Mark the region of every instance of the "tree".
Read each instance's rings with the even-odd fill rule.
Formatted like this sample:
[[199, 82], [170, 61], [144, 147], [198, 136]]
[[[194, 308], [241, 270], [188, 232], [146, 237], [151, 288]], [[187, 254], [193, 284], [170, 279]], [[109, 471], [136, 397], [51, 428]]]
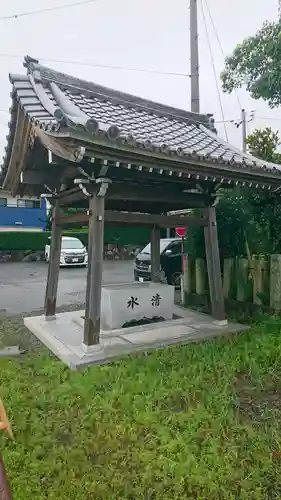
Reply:
[[[264, 250], [269, 253], [281, 252], [281, 196], [279, 192], [265, 191], [249, 191], [247, 197], [253, 209], [256, 222], [263, 229], [264, 235]], [[270, 127], [260, 130], [254, 130], [252, 134], [248, 136], [247, 141], [250, 151], [254, 156], [276, 164], [281, 164], [281, 154], [277, 151], [281, 143], [277, 131], [276, 133]]]
[[245, 39], [242, 43], [238, 45], [230, 56], [226, 58], [225, 64], [225, 68], [221, 75], [223, 86], [223, 90], [228, 93], [245, 85], [251, 96], [255, 99], [263, 98], [272, 108], [281, 104], [281, 17], [276, 23], [265, 22], [261, 29], [252, 37]]
[[[229, 253], [234, 247], [238, 255], [246, 252], [246, 245], [248, 245], [251, 253], [271, 253], [281, 252], [281, 193], [266, 190], [245, 188], [241, 188], [230, 193], [231, 194], [224, 193], [218, 206], [217, 213], [220, 242], [222, 246], [222, 251]], [[277, 164], [281, 164], [281, 155], [277, 149], [281, 145], [278, 133], [269, 128], [254, 130], [252, 134], [247, 137], [247, 142], [250, 152], [256, 157]]]
[[[221, 189], [219, 202], [217, 206], [217, 217], [219, 244], [222, 259], [237, 256], [247, 256], [249, 250], [251, 254], [260, 253], [281, 253], [281, 193], [254, 189], [237, 188], [231, 190]], [[277, 151], [280, 144], [278, 134], [269, 128], [261, 130], [254, 130], [247, 140], [250, 151], [256, 157], [272, 162], [281, 164], [281, 154]], [[195, 228], [188, 233], [187, 251], [192, 255], [198, 257], [204, 257], [204, 241], [203, 232]]]
[[[222, 189], [219, 193], [219, 200], [216, 209], [219, 246], [221, 259], [228, 258], [232, 258], [236, 256], [247, 256], [249, 247], [251, 253], [261, 253], [264, 251], [263, 244], [263, 231], [255, 218], [254, 207], [250, 202], [244, 189], [238, 188], [232, 189]], [[205, 258], [205, 249], [204, 236], [202, 228], [191, 228], [188, 232], [188, 236], [186, 248], [189, 255], [196, 257]]]
[[275, 132], [269, 127], [262, 129], [255, 129], [247, 138], [247, 144], [252, 155], [256, 157], [272, 163], [281, 164], [281, 155], [278, 150], [281, 143], [279, 137], [278, 132]]

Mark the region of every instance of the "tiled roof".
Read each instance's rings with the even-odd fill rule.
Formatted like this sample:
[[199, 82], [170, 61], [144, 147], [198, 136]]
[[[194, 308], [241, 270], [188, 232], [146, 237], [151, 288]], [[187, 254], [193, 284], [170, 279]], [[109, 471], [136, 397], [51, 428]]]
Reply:
[[[270, 164], [243, 153], [222, 140], [216, 134], [210, 115], [199, 115], [156, 103], [69, 76], [41, 65], [34, 59], [27, 57], [24, 64], [27, 68], [27, 75], [10, 75], [10, 80], [13, 85], [13, 99], [12, 114], [19, 102], [33, 122], [49, 132], [69, 129], [73, 131], [82, 130], [91, 136], [93, 142], [96, 135], [104, 135], [109, 141], [117, 141], [121, 145], [125, 143], [138, 149], [146, 148], [153, 152], [162, 153], [163, 157], [176, 155], [187, 161], [204, 161], [255, 170], [260, 168], [277, 175], [281, 175], [281, 166]], [[4, 162], [4, 170], [8, 164], [14, 137], [14, 124], [12, 118]]]

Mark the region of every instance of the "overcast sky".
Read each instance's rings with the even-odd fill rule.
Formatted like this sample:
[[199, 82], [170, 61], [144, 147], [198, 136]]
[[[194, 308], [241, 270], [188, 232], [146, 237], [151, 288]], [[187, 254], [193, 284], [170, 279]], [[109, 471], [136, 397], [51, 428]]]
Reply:
[[[1, 53], [0, 58], [0, 144], [1, 154], [6, 143], [7, 125], [10, 116], [2, 110], [9, 110], [11, 86], [8, 79], [8, 72], [25, 73], [22, 63], [24, 55], [28, 54], [39, 59], [43, 63], [61, 71], [108, 86], [181, 108], [190, 109], [190, 82], [187, 76], [174, 76], [132, 71], [125, 71], [82, 65], [57, 63], [53, 60], [58, 60], [139, 68], [166, 72], [189, 73], [189, 0], [98, 0], [91, 4], [10, 20], [0, 20]], [[246, 37], [254, 34], [265, 20], [276, 20], [278, 0], [208, 0], [209, 5], [224, 51], [227, 55]], [[201, 1], [198, 0], [200, 60], [201, 111], [214, 113], [217, 122], [222, 118], [202, 16]], [[281, 109], [270, 110], [264, 102], [251, 100], [246, 92], [238, 91], [242, 106], [248, 110], [255, 109], [256, 117], [251, 127], [271, 126], [277, 130], [281, 125]], [[1, 3], [0, 17], [21, 12], [70, 3], [71, 0], [10, 0], [8, 4]], [[222, 96], [224, 113], [227, 120], [240, 118], [240, 110], [236, 94]], [[223, 57], [211, 24], [207, 18], [217, 74], [223, 69]], [[230, 143], [240, 146], [241, 131], [228, 123], [227, 128]], [[218, 125], [220, 134], [225, 137], [222, 125]]]

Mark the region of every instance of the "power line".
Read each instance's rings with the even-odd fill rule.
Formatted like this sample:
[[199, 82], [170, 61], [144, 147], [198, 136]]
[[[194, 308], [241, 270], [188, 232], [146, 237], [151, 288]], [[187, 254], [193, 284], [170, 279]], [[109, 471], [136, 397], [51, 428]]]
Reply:
[[[100, 63], [87, 62], [83, 61], [74, 61], [44, 58], [39, 57], [38, 60], [45, 62], [49, 62], [61, 64], [68, 64], [89, 67], [97, 67], [109, 69], [118, 70], [137, 72], [141, 72], [155, 74], [172, 76], [185, 77], [191, 76], [188, 73], [156, 70], [144, 68], [128, 67], [120, 65], [108, 65]], [[12, 58], [19, 59], [23, 60], [23, 56], [14, 54], [0, 53], [0, 57], [7, 58]]]
[[228, 143], [228, 135], [225, 120], [223, 106], [221, 96], [220, 88], [216, 72], [215, 63], [213, 54], [209, 35], [206, 18], [203, 5], [203, 1], [201, 0], [200, 1], [203, 19], [206, 35], [208, 45], [211, 59], [212, 66], [217, 90], [219, 102], [221, 113], [223, 120], [223, 121], [225, 136]]
[[[224, 59], [226, 58], [226, 55], [218, 33], [211, 11], [210, 6], [209, 8], [208, 0], [205, 0], [205, 2], [208, 13], [214, 32], [215, 35], [220, 49]], [[240, 108], [241, 111], [242, 109], [242, 107], [240, 99], [238, 93], [236, 89], [234, 89], [238, 104]]]
[[4, 16], [0, 16], [0, 20], [8, 20], [17, 19], [22, 17], [26, 17], [32, 15], [37, 15], [49, 12], [66, 9], [80, 6], [93, 3], [99, 1], [97, 0], [83, 0], [79, 2], [74, 2], [62, 5], [60, 5], [52, 7], [48, 7], [32, 11], [27, 11], [16, 14], [13, 14]]
[[233, 123], [236, 121], [233, 119], [229, 119], [231, 120], [223, 120], [217, 121], [216, 119], [216, 123], [220, 124], [227, 123]]
[[277, 121], [281, 122], [281, 118], [269, 117], [256, 116], [257, 119], [272, 121]]
[[[250, 121], [255, 121], [256, 119], [261, 120], [270, 121], [274, 121], [281, 122], [281, 116], [280, 118], [272, 117], [266, 117], [253, 114], [253, 110], [252, 113], [250, 115]], [[230, 119], [228, 120], [215, 121], [219, 124], [226, 123], [232, 123], [234, 124], [239, 123], [239, 120]]]

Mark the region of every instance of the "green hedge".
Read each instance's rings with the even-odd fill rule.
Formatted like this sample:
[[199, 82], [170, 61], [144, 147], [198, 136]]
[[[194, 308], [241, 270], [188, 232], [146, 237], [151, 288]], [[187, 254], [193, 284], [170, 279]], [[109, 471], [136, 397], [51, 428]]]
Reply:
[[47, 244], [48, 240], [49, 233], [45, 232], [39, 232], [9, 231], [5, 232], [0, 232], [0, 251], [25, 251], [30, 250], [35, 251], [40, 250], [44, 250], [45, 244]]
[[[26, 250], [37, 251], [44, 250], [45, 245], [47, 244], [49, 240], [50, 232], [30, 232], [22, 231], [10, 232], [0, 232], [0, 251], [28, 251]], [[144, 245], [150, 240], [150, 230], [147, 228], [130, 228], [122, 227], [117, 229], [109, 228], [105, 228], [105, 244], [115, 244], [126, 245], [130, 244], [139, 246]], [[87, 247], [88, 239], [88, 235], [87, 231], [64, 231], [63, 235], [79, 238]], [[165, 237], [165, 232], [164, 230], [161, 237]]]

